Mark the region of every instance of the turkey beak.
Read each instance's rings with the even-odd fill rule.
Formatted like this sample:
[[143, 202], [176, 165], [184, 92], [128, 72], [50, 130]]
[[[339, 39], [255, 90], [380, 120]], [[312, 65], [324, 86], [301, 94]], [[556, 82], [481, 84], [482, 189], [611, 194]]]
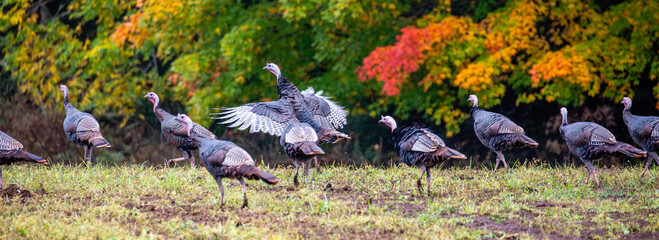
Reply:
[[148, 94], [147, 94], [143, 97], [147, 98], [148, 96]]
[[384, 123], [384, 119], [382, 115], [381, 118], [378, 123]]

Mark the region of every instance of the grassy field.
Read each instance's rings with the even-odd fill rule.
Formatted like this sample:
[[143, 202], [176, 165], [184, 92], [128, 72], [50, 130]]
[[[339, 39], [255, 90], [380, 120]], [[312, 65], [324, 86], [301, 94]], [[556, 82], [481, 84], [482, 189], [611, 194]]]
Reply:
[[68, 166], [56, 164], [50, 167], [33, 165], [3, 166], [4, 183], [0, 205], [0, 239], [82, 238], [267, 238], [395, 238], [545, 238], [646, 239], [659, 237], [659, 169], [654, 166], [642, 179], [638, 176], [642, 168], [618, 168], [600, 169], [601, 188], [592, 183], [585, 185], [585, 168], [547, 168], [524, 166], [495, 174], [487, 170], [462, 169], [434, 170], [432, 183], [433, 197], [419, 196], [415, 189], [415, 181], [421, 170], [404, 166], [381, 169], [374, 168], [328, 167], [318, 176], [313, 169], [307, 185], [298, 189], [292, 187], [292, 168], [266, 169], [283, 179], [278, 185], [268, 186], [259, 181], [249, 181], [248, 194], [250, 208], [240, 209], [242, 194], [238, 181], [225, 179], [226, 205], [221, 209], [218, 188], [205, 169], [184, 167], [100, 166]]

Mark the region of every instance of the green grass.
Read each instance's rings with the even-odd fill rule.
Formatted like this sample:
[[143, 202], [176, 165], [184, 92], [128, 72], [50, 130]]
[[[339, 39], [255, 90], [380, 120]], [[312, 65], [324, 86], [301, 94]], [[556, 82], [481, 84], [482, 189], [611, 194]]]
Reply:
[[2, 166], [4, 187], [14, 184], [33, 193], [32, 197], [6, 197], [0, 200], [0, 239], [91, 238], [309, 238], [468, 238], [476, 239], [509, 237], [522, 238], [558, 238], [569, 236], [607, 239], [625, 236], [633, 238], [657, 237], [659, 225], [659, 169], [655, 166], [642, 178], [638, 177], [642, 168], [600, 168], [601, 187], [596, 187], [594, 181], [585, 186], [585, 168], [547, 168], [524, 166], [495, 174], [487, 170], [461, 169], [434, 170], [432, 182], [434, 197], [419, 196], [414, 185], [421, 170], [404, 166], [381, 169], [374, 168], [328, 167], [319, 175], [312, 169], [307, 186], [297, 189], [292, 188], [292, 168], [265, 169], [281, 178], [279, 185], [269, 186], [259, 181], [248, 181], [249, 209], [240, 209], [242, 194], [238, 181], [225, 179], [226, 203], [222, 209], [217, 186], [205, 169], [184, 167], [160, 168], [137, 166], [95, 167], [57, 165], [46, 167], [31, 164], [18, 166]]

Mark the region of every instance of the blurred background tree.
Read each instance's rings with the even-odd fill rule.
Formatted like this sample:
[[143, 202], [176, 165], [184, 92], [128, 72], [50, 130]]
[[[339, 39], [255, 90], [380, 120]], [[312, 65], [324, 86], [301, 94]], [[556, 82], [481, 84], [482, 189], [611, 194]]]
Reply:
[[[657, 115], [659, 94], [657, 48], [659, 13], [657, 1], [571, 1], [489, 0], [485, 1], [409, 0], [343, 0], [217, 1], [95, 0], [5, 0], [0, 14], [1, 82], [3, 104], [18, 102], [24, 108], [34, 108], [50, 117], [34, 120], [58, 122], [62, 107], [57, 85], [68, 84], [74, 103], [79, 109], [92, 112], [102, 120], [103, 127], [125, 146], [116, 148], [135, 162], [166, 158], [158, 155], [141, 156], [137, 148], [161, 144], [158, 138], [159, 127], [148, 102], [142, 97], [149, 91], [157, 92], [163, 101], [163, 107], [171, 112], [188, 112], [196, 122], [209, 126], [211, 108], [276, 99], [275, 78], [262, 68], [267, 61], [279, 64], [283, 73], [301, 89], [311, 86], [322, 90], [350, 111], [347, 129], [355, 139], [332, 147], [330, 160], [348, 163], [386, 163], [395, 155], [387, 128], [377, 125], [378, 114], [392, 115], [401, 122], [420, 121], [428, 123], [458, 149], [474, 157], [473, 162], [491, 162], [472, 134], [466, 99], [469, 94], [478, 94], [483, 108], [507, 114], [544, 145], [539, 150], [515, 153], [517, 157], [562, 158], [564, 150], [557, 134], [558, 108], [568, 104], [577, 120], [598, 121], [606, 126], [619, 126], [616, 133], [622, 139], [629, 139], [620, 117], [621, 107], [617, 104], [625, 95], [636, 99], [633, 112]], [[226, 138], [238, 141], [266, 161], [285, 159], [274, 137], [227, 130], [214, 123], [213, 130]], [[0, 113], [0, 127], [9, 132], [24, 120]]]

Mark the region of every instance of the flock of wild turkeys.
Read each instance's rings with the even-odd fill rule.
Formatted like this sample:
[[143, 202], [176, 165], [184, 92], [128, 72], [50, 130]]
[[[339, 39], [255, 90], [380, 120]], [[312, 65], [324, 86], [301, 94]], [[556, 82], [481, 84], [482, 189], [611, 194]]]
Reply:
[[[312, 160], [318, 165], [316, 156], [325, 153], [318, 145], [325, 143], [335, 143], [350, 136], [336, 130], [345, 126], [347, 113], [343, 108], [311, 88], [301, 91], [282, 75], [278, 65], [270, 63], [263, 68], [276, 75], [279, 99], [275, 101], [252, 103], [230, 108], [220, 108], [214, 119], [222, 119], [222, 123], [243, 130], [249, 128], [250, 133], [263, 132], [280, 136], [280, 143], [296, 166], [293, 184], [298, 187], [298, 170], [301, 165], [306, 180]], [[215, 180], [220, 190], [222, 205], [224, 194], [221, 178], [235, 178], [241, 182], [243, 193], [243, 208], [248, 205], [244, 179], [259, 179], [269, 184], [275, 184], [280, 181], [277, 177], [256, 167], [253, 158], [243, 149], [232, 142], [220, 140], [210, 131], [194, 122], [184, 114], [172, 115], [159, 107], [159, 99], [157, 93], [149, 92], [146, 96], [153, 104], [153, 111], [161, 123], [162, 139], [176, 146], [184, 157], [171, 159], [167, 162], [189, 160], [194, 167], [193, 151], [198, 149], [201, 162]], [[586, 166], [588, 172], [586, 184], [592, 173], [598, 186], [599, 182], [591, 161], [601, 158], [604, 154], [621, 155], [632, 157], [648, 157], [642, 175], [654, 159], [659, 165], [659, 117], [633, 115], [629, 112], [632, 104], [631, 99], [624, 97], [624, 120], [634, 141], [643, 148], [642, 150], [616, 140], [612, 133], [602, 126], [592, 122], [578, 122], [567, 124], [567, 108], [561, 108], [562, 121], [560, 132], [568, 147], [570, 156], [578, 156]], [[421, 180], [425, 172], [430, 194], [431, 168], [451, 159], [466, 159], [465, 155], [446, 146], [440, 137], [421, 124], [413, 123], [399, 127], [391, 116], [383, 116], [380, 121], [391, 128], [396, 150], [405, 164], [421, 168], [422, 172], [417, 182], [418, 192], [422, 191]], [[538, 143], [526, 135], [522, 128], [503, 115], [478, 108], [478, 97], [470, 94], [468, 101], [472, 103], [471, 115], [474, 121], [474, 130], [481, 143], [496, 153], [495, 172], [501, 162], [508, 167], [502, 151], [518, 148], [537, 147]], [[68, 88], [63, 84], [60, 88], [64, 95], [64, 106], [66, 117], [63, 123], [64, 132], [70, 141], [84, 150], [84, 160], [91, 163], [94, 157], [92, 153], [94, 148], [111, 147], [110, 143], [102, 136], [98, 122], [91, 114], [79, 111], [69, 101]], [[5, 133], [0, 131], [0, 164], [8, 164], [19, 160], [49, 164], [46, 160], [23, 150], [23, 145]], [[0, 171], [0, 188], [2, 180]]]

